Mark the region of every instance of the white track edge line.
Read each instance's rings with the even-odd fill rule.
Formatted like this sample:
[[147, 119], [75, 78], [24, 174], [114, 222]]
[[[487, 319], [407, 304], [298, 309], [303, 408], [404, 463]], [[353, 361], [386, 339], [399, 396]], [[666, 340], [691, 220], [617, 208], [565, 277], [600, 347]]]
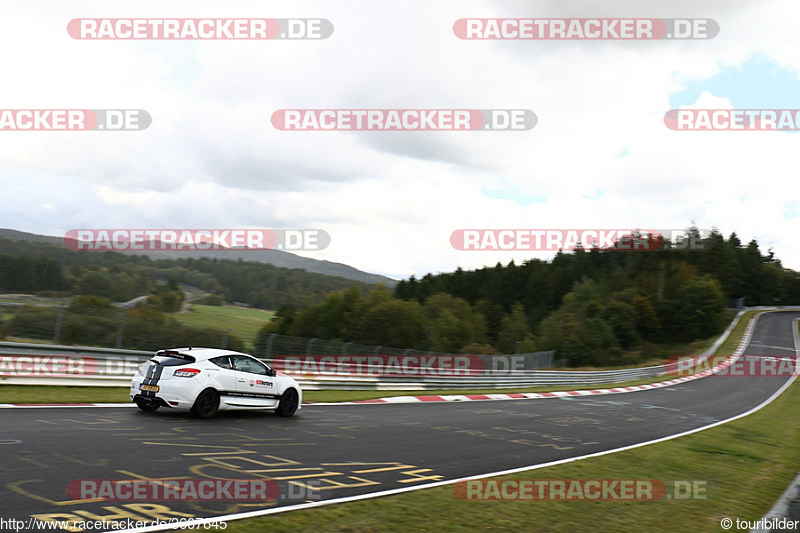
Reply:
[[[540, 464], [435, 482], [417, 486], [385, 490], [377, 492], [274, 508], [220, 516], [208, 518], [201, 518], [188, 523], [186, 527], [231, 520], [237, 520], [287, 512], [369, 499], [398, 494], [453, 484], [461, 481], [513, 474], [529, 470], [534, 470], [601, 456], [637, 448], [670, 440], [709, 429], [740, 419], [756, 412], [770, 404], [786, 390], [798, 377], [796, 372], [784, 385], [760, 404], [747, 411], [724, 420], [683, 432], [644, 442], [576, 457], [572, 457]], [[176, 528], [174, 524], [166, 524], [157, 526], [120, 530], [131, 533], [140, 533], [186, 528]], [[749, 346], [750, 338], [748, 338], [744, 349]], [[798, 353], [797, 342], [794, 350]], [[761, 312], [752, 319], [756, 320]], [[797, 326], [793, 323], [793, 329]]]

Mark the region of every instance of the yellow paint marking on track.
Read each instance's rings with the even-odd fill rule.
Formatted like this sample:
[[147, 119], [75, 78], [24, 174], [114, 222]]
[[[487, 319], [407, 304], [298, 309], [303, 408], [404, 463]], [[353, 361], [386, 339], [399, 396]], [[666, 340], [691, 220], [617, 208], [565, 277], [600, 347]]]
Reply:
[[443, 476], [439, 475], [433, 475], [423, 476], [419, 475], [420, 473], [433, 471], [430, 469], [417, 469], [419, 470], [408, 471], [402, 473], [413, 477], [409, 479], [398, 480], [399, 483], [410, 483], [429, 480], [432, 481], [439, 481], [443, 479]]
[[209, 463], [206, 464], [202, 464], [190, 466], [188, 469], [191, 473], [201, 477], [207, 477], [215, 479], [229, 479], [227, 478], [222, 478], [207, 474], [204, 472], [209, 468], [216, 468], [231, 472], [244, 473], [250, 476], [255, 476], [267, 479], [271, 479], [271, 476], [266, 476], [267, 473], [282, 472], [296, 472], [310, 470], [316, 471], [325, 470], [320, 467], [299, 469], [297, 468], [275, 469], [253, 470], [244, 470], [235, 467], [224, 465]]
[[275, 456], [265, 454], [261, 456], [272, 460], [276, 462], [267, 462], [256, 460], [249, 458], [239, 458], [244, 462], [251, 463], [257, 465], [271, 467], [276, 467], [294, 465], [300, 465], [300, 462], [282, 458]]
[[330, 490], [340, 488], [351, 488], [375, 485], [379, 485], [382, 483], [375, 481], [352, 476], [348, 476], [348, 479], [353, 479], [359, 481], [359, 483], [343, 483], [327, 478], [319, 479], [328, 483], [330, 486], [315, 486], [313, 490]]
[[242, 444], [242, 446], [310, 446], [316, 443], [312, 442], [263, 442], [259, 444]]
[[[342, 473], [333, 471], [325, 471], [319, 472], [319, 471], [315, 473], [302, 474], [287, 476], [270, 476], [270, 480], [271, 479], [278, 481], [318, 478], [325, 476], [334, 476], [343, 475]], [[311, 470], [311, 469], [298, 469], [295, 471]], [[322, 469], [314, 469], [315, 470], [324, 470]]]
[[164, 481], [182, 479], [191, 479], [191, 476], [172, 476], [160, 478], [152, 478], [134, 473], [126, 470], [115, 470], [122, 474], [130, 476], [135, 479], [153, 481]]
[[182, 453], [181, 456], [212, 456], [225, 455], [248, 454], [253, 454], [257, 453], [256, 451], [238, 450], [231, 450], [233, 451], [215, 452], [200, 452]]
[[[415, 468], [415, 465], [407, 465], [396, 463], [394, 463], [394, 466], [359, 470], [353, 470], [353, 472], [361, 474], [366, 473], [370, 473], [397, 470], [408, 468]], [[388, 463], [320, 463], [324, 466], [361, 466], [380, 465], [384, 465]]]
[[101, 459], [95, 462], [85, 461], [57, 453], [52, 453], [52, 455], [65, 459], [72, 462], [86, 466], [93, 467], [99, 467], [104, 466], [108, 463], [108, 459]]
[[[566, 446], [566, 447], [553, 444], [539, 444], [539, 447], [550, 447], [556, 450], [569, 450], [574, 448], [574, 446]], [[521, 440], [526, 440], [524, 439], [518, 439]], [[514, 442], [516, 441], [511, 441]]]
[[[210, 514], [219, 515], [232, 514], [240, 511], [244, 511], [254, 507], [258, 509], [262, 509], [268, 507], [272, 507], [277, 505], [277, 501], [267, 501], [249, 504], [243, 503], [233, 504], [223, 509], [209, 508], [203, 506], [202, 502], [191, 500], [187, 502], [191, 509], [203, 514]], [[213, 528], [209, 531], [215, 531]]]
[[18, 457], [19, 460], [28, 462], [42, 468], [49, 468], [50, 465], [44, 464], [34, 460], [28, 457]]
[[[89, 425], [110, 424], [118, 425], [121, 423], [120, 421], [104, 418], [94, 421], [89, 421], [73, 419], [64, 419], [63, 422], [73, 422], [77, 424]], [[115, 427], [114, 430], [118, 430]]]
[[209, 445], [199, 444], [192, 444], [174, 443], [145, 441], [141, 443], [148, 445], [165, 446], [187, 447], [202, 448], [215, 448], [234, 449], [238, 449], [234, 446]]
[[30, 483], [41, 482], [44, 480], [38, 479], [32, 480], [24, 480], [10, 483], [6, 485], [9, 489], [18, 494], [40, 501], [44, 502], [50, 505], [57, 506], [75, 505], [85, 503], [89, 503], [105, 501], [103, 498], [99, 498], [78, 500], [67, 500], [57, 501], [34, 494], [22, 488], [22, 485]]

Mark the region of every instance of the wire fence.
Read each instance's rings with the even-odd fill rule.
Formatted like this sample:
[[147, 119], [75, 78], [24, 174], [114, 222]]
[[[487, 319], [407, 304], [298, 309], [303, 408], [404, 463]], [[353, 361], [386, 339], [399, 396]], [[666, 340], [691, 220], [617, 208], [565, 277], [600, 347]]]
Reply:
[[87, 310], [74, 310], [66, 306], [25, 305], [21, 307], [3, 303], [0, 307], [0, 339], [19, 339], [43, 341], [59, 344], [93, 346], [122, 349], [156, 350], [167, 346], [198, 345], [244, 351], [247, 343], [232, 333], [230, 329], [196, 327], [184, 324], [179, 320], [154, 311], [129, 309]]
[[[260, 335], [252, 343], [233, 334], [230, 329], [196, 327], [184, 324], [172, 317], [156, 312], [133, 309], [83, 310], [60, 306], [0, 304], [0, 340], [33, 340], [65, 345], [86, 346], [121, 349], [154, 351], [168, 347], [197, 346], [228, 349], [248, 353], [267, 360], [282, 356], [330, 355], [343, 356], [400, 356], [449, 355], [442, 352], [426, 351], [275, 334]], [[538, 352], [518, 355], [523, 356], [525, 369], [551, 368], [555, 365], [554, 352]]]

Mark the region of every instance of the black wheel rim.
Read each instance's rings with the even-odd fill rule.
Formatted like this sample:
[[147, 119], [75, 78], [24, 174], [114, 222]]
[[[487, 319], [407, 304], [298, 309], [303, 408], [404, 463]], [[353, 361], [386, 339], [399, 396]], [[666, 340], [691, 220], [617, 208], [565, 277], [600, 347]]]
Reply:
[[201, 415], [205, 416], [209, 416], [214, 413], [216, 407], [215, 404], [215, 398], [214, 394], [210, 392], [205, 392], [200, 398], [198, 407], [198, 411]]
[[293, 389], [287, 390], [284, 395], [284, 399], [285, 403], [284, 412], [291, 413], [295, 411], [297, 406], [297, 393]]

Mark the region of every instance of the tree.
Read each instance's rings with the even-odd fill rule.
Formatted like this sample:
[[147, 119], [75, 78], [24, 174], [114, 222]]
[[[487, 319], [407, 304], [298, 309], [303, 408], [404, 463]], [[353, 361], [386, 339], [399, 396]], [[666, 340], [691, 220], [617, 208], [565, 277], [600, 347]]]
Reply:
[[686, 284], [680, 294], [678, 301], [680, 315], [674, 318], [681, 324], [682, 336], [684, 340], [690, 340], [708, 337], [716, 333], [721, 329], [724, 319], [724, 312], [726, 299], [718, 281], [710, 276], [704, 276], [692, 280]]
[[360, 329], [361, 333], [359, 337], [361, 342], [399, 348], [406, 348], [418, 346], [422, 343], [424, 336], [423, 317], [420, 305], [414, 301], [405, 301], [392, 298], [381, 302], [366, 311], [361, 321]]
[[498, 347], [502, 353], [518, 353], [518, 344], [532, 336], [531, 332], [525, 312], [524, 307], [519, 303], [515, 303], [512, 307], [511, 311], [507, 316], [503, 318], [501, 328], [498, 337]]
[[641, 340], [636, 328], [637, 324], [637, 313], [634, 307], [625, 303], [617, 301], [613, 301], [606, 304], [601, 313], [601, 318], [610, 326], [611, 330], [622, 348], [630, 348], [638, 344]]
[[426, 299], [423, 309], [427, 327], [427, 333], [430, 349], [435, 351], [450, 352], [456, 352], [465, 345], [476, 343], [487, 343], [487, 326], [485, 317], [469, 304], [466, 300], [444, 293], [438, 293]]

